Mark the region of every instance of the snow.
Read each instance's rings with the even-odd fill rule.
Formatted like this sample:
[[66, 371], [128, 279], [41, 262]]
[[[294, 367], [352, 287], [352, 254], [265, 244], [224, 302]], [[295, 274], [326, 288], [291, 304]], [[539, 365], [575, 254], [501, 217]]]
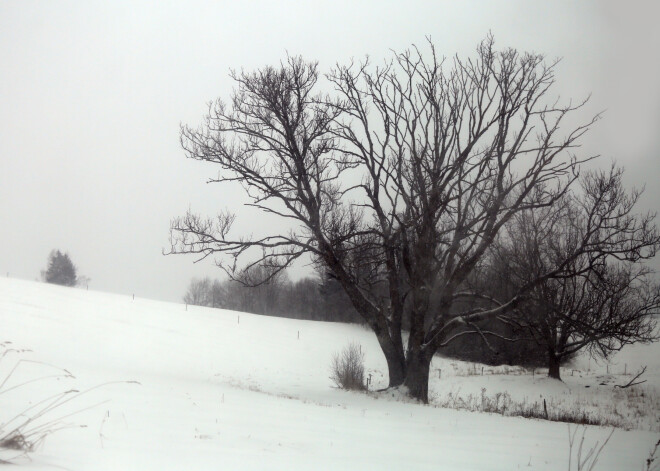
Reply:
[[[452, 392], [462, 396], [505, 392], [517, 400], [549, 400], [551, 404], [586, 405], [611, 400], [612, 383], [601, 387], [604, 365], [591, 364], [590, 373], [577, 364], [574, 377], [570, 369], [562, 371], [564, 384], [518, 368], [490, 367], [470, 364], [448, 359], [435, 358], [430, 391], [433, 403], [429, 406], [402, 400], [402, 392], [360, 394], [335, 389], [328, 375], [332, 356], [353, 340], [361, 344], [374, 389], [386, 386], [386, 366], [373, 333], [359, 326], [275, 318], [175, 304], [6, 278], [0, 280], [0, 341], [11, 341], [11, 347], [31, 352], [12, 352], [0, 361], [0, 383], [19, 359], [48, 363], [22, 363], [3, 389], [23, 380], [57, 374], [65, 367], [74, 377], [50, 377], [0, 395], [0, 424], [39, 399], [75, 388], [84, 393], [50, 414], [51, 420], [72, 412], [81, 411], [60, 421], [72, 426], [48, 436], [35, 452], [15, 460], [24, 470], [138, 470], [224, 469], [239, 470], [356, 470], [375, 469], [398, 470], [565, 470], [568, 466], [568, 426], [563, 423], [436, 407]], [[658, 410], [647, 410], [648, 420], [639, 422], [632, 430], [617, 429], [601, 456], [595, 470], [640, 469], [659, 435], [653, 428]], [[646, 363], [649, 367], [645, 396], [657, 397], [660, 364], [657, 345], [627, 348], [612, 362], [611, 382], [626, 383], [618, 370], [624, 364], [628, 373]], [[587, 427], [585, 445], [587, 449], [606, 438], [610, 428]], [[0, 458], [9, 459], [17, 452], [2, 450]]]

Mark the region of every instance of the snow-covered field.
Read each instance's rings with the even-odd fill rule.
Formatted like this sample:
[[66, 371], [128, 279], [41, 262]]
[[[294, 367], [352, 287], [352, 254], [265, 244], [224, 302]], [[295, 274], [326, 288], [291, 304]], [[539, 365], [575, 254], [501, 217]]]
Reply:
[[[48, 427], [71, 426], [48, 436], [35, 452], [15, 460], [21, 469], [120, 470], [374, 470], [568, 470], [568, 426], [563, 423], [438, 407], [449, 402], [478, 410], [485, 399], [506, 393], [512, 403], [541, 403], [545, 398], [550, 409], [584, 408], [617, 419], [630, 430], [616, 429], [594, 470], [642, 470], [650, 449], [659, 437], [660, 350], [657, 345], [628, 347], [607, 366], [582, 357], [573, 368], [562, 370], [565, 383], [549, 380], [542, 374], [511, 367], [483, 367], [439, 357], [434, 361], [429, 406], [392, 400], [384, 395], [351, 393], [334, 388], [328, 371], [332, 356], [352, 340], [361, 343], [373, 389], [386, 386], [385, 364], [373, 334], [359, 326], [280, 319], [141, 299], [6, 278], [0, 280], [0, 342], [12, 342], [5, 346], [30, 352], [9, 352], [0, 362], [0, 384], [20, 359], [25, 360], [0, 389], [0, 423], [4, 423], [38, 401], [73, 389], [82, 393], [42, 418], [46, 421], [79, 411]], [[586, 427], [584, 451], [606, 438], [611, 429], [604, 427]], [[612, 384], [625, 384], [642, 365], [648, 365], [644, 386], [615, 391]], [[9, 459], [17, 452], [2, 449], [0, 458]], [[21, 382], [44, 377], [38, 381], [7, 391]]]

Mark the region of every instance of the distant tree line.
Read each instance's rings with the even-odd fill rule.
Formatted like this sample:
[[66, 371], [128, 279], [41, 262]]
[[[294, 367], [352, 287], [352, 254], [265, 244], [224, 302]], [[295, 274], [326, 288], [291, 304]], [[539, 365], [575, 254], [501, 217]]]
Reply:
[[256, 281], [268, 278], [266, 274], [267, 268], [260, 265], [242, 274], [239, 280], [213, 280], [209, 278], [192, 279], [182, 301], [188, 304], [233, 310], [264, 315], [300, 319], [322, 321], [356, 323], [363, 322], [347, 296], [334, 279], [322, 273], [314, 277], [306, 277], [292, 282], [283, 271], [263, 282]]
[[[585, 292], [590, 291], [588, 298], [602, 300], [597, 310], [581, 306], [566, 305], [568, 286], [575, 286], [575, 277], [547, 283], [542, 292], [557, 292], [557, 286], [564, 289], [558, 294], [559, 306], [551, 300], [530, 296], [513, 315], [480, 323], [477, 333], [469, 324], [457, 329], [456, 339], [438, 351], [444, 356], [488, 364], [504, 364], [534, 367], [550, 367], [552, 376], [560, 375], [554, 368], [569, 361], [579, 349], [585, 348], [602, 357], [632, 340], [652, 340], [654, 322], [646, 316], [640, 316], [640, 309], [658, 305], [657, 291], [647, 291], [640, 282], [647, 273], [623, 274], [619, 268], [618, 280], [585, 286], [587, 280], [594, 277], [592, 269], [581, 282], [581, 289]], [[283, 271], [271, 277], [267, 266], [258, 264], [235, 280], [192, 279], [183, 298], [186, 304], [218, 308], [278, 317], [331, 322], [364, 323], [337, 282], [330, 274], [319, 269], [315, 275], [292, 281]], [[514, 261], [512, 254], [503, 257], [504, 244], [500, 241], [497, 245], [499, 252], [491, 254], [489, 265], [482, 268], [471, 280], [470, 285], [484, 294], [484, 298], [498, 299], [515, 289], [511, 265]], [[412, 309], [411, 302], [404, 305], [403, 328], [409, 330]], [[486, 306], [490, 303], [485, 301], [481, 303], [465, 302], [455, 308], [478, 310], [480, 306]], [[431, 297], [431, 309], [439, 301], [439, 290], [435, 289]], [[598, 328], [588, 330], [583, 321], [587, 317]], [[517, 235], [516, 240], [523, 240], [530, 233], [524, 232]], [[601, 305], [607, 298], [613, 306]], [[605, 274], [601, 273], [595, 278], [605, 280]], [[656, 294], [650, 297], [644, 297], [643, 292]], [[384, 289], [384, 286], [375, 286], [374, 290]], [[512, 226], [509, 230], [521, 230]]]

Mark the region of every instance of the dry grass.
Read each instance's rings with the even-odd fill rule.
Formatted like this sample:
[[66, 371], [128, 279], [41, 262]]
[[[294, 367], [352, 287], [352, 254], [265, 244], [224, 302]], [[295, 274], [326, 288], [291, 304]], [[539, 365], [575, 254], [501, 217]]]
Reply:
[[658, 440], [653, 449], [649, 453], [649, 455], [645, 462], [646, 466], [645, 471], [660, 471], [660, 456], [656, 456], [660, 445], [660, 440]]
[[494, 413], [506, 416], [531, 418], [584, 425], [596, 425], [626, 428], [623, 421], [615, 417], [577, 408], [568, 409], [560, 407], [552, 400], [526, 401], [514, 401], [508, 393], [497, 393], [493, 395], [486, 395], [486, 389], [482, 388], [481, 395], [469, 395], [462, 397], [457, 394], [449, 393], [445, 398], [434, 401], [433, 405], [439, 407], [478, 412]]
[[[568, 430], [569, 442], [569, 456], [568, 471], [573, 471], [572, 461], [575, 460], [576, 467], [576, 471], [591, 471], [595, 468], [602, 451], [609, 441], [616, 430], [613, 428], [601, 445], [597, 442], [588, 450], [584, 447], [586, 431], [586, 427], [582, 429], [582, 433], [579, 442], [576, 443], [575, 439], [577, 438], [580, 427], [579, 426], [572, 430], [569, 424]], [[577, 444], [575, 455], [573, 451], [576, 447]]]
[[[16, 355], [20, 355], [29, 351], [12, 348], [10, 342], [0, 343], [0, 412], [0, 448], [17, 452], [11, 459], [0, 460], [0, 462], [11, 461], [32, 451], [39, 447], [49, 435], [64, 429], [77, 428], [85, 428], [86, 426], [68, 422], [71, 417], [99, 405], [103, 402], [83, 407], [69, 407], [72, 403], [76, 403], [81, 396], [110, 384], [123, 383], [140, 384], [134, 381], [105, 383], [80, 391], [76, 389], [68, 389], [43, 397], [42, 390], [38, 388], [46, 381], [64, 382], [76, 379], [69, 371], [44, 362], [29, 360], [22, 358], [11, 360]], [[37, 367], [36, 372], [22, 371], [28, 365]]]

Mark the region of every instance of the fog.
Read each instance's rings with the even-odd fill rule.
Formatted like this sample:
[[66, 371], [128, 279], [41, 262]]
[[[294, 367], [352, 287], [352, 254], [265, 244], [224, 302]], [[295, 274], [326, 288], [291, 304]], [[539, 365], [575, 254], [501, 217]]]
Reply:
[[[179, 125], [200, 123], [210, 99], [229, 97], [233, 86], [228, 76], [229, 69], [249, 69], [279, 62], [288, 53], [319, 61], [321, 70], [369, 55], [375, 63], [387, 58], [391, 49], [400, 50], [431, 37], [441, 55], [469, 55], [490, 30], [499, 46], [544, 53], [549, 60], [561, 57], [554, 93], [566, 100], [592, 98], [579, 115], [585, 119], [604, 109], [604, 117], [583, 140], [579, 155], [601, 154], [597, 165], [607, 166], [614, 160], [627, 168], [627, 185], [647, 186], [639, 209], [655, 211], [660, 208], [660, 134], [660, 37], [650, 2], [456, 2], [311, 2], [46, 2], [12, 0], [0, 3], [0, 276], [37, 279], [52, 248], [68, 252], [82, 274], [91, 278], [90, 288], [172, 301], [180, 300], [191, 277], [223, 276], [210, 259], [194, 264], [194, 256], [162, 256], [169, 245], [169, 220], [191, 209], [209, 215], [226, 208], [239, 210], [239, 230], [256, 232], [263, 220], [240, 208], [240, 193], [230, 187], [205, 183], [218, 169], [185, 158], [179, 143]], [[306, 267], [297, 267], [290, 276], [304, 275]]]

